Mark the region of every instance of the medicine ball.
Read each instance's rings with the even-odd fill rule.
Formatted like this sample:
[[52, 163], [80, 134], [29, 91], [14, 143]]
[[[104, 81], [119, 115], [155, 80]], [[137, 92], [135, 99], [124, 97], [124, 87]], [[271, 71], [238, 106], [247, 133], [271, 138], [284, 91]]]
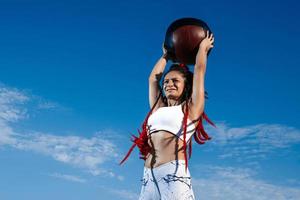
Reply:
[[191, 64], [195, 64], [196, 53], [197, 54], [200, 43], [206, 36], [207, 29], [211, 35], [211, 31], [208, 26], [205, 22], [199, 19], [193, 18], [182, 18], [173, 22], [168, 28], [165, 37], [164, 46], [167, 51], [169, 59], [170, 59], [174, 62], [182, 63], [187, 65]]

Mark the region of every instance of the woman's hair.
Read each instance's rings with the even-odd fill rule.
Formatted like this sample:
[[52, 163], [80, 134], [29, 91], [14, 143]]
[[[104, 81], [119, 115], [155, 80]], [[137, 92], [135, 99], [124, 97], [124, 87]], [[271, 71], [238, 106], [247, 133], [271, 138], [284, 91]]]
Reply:
[[[181, 104], [186, 101], [183, 122], [184, 138], [184, 142], [183, 146], [186, 165], [187, 169], [188, 163], [186, 152], [187, 148], [186, 137], [187, 128], [188, 112], [189, 111], [188, 104], [192, 94], [193, 82], [193, 74], [186, 65], [182, 64], [173, 64], [170, 68], [164, 75], [162, 81], [168, 73], [172, 71], [176, 71], [180, 72], [185, 80], [184, 83], [184, 89], [179, 99], [179, 103]], [[134, 143], [124, 158], [120, 163], [121, 164], [128, 158], [135, 146], [138, 146], [140, 153], [140, 158], [145, 160], [147, 155], [151, 151], [151, 147], [148, 143], [147, 128], [148, 119], [158, 102], [161, 97], [166, 106], [167, 104], [167, 99], [164, 95], [162, 90], [160, 86], [160, 93], [151, 109], [147, 115], [143, 123], [142, 127], [142, 131], [138, 130], [139, 134], [139, 137], [132, 135], [131, 141]], [[205, 131], [203, 127], [202, 120], [203, 118], [209, 123], [213, 126], [216, 127], [213, 122], [208, 119], [207, 115], [203, 111], [202, 115], [197, 119], [198, 123], [195, 132], [194, 137], [195, 141], [199, 144], [204, 144], [206, 140], [210, 140], [211, 139]], [[191, 157], [192, 147], [192, 138], [189, 142], [189, 158]], [[207, 94], [208, 94], [205, 90], [205, 98], [208, 99]]]

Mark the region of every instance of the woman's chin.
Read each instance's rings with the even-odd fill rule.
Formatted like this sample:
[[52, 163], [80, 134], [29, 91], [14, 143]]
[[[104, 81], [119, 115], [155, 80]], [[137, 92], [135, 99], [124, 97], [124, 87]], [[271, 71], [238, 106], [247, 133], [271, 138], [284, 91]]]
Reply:
[[170, 94], [167, 96], [168, 101], [169, 100], [178, 100], [178, 96]]

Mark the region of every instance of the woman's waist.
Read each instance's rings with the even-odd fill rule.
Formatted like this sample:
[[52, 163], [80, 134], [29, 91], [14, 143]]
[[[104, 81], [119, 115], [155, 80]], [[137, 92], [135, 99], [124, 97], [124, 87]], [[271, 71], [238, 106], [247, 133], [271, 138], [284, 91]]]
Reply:
[[177, 137], [179, 136], [171, 132], [164, 130], [160, 130], [148, 134], [148, 142], [151, 146], [151, 143], [156, 146], [162, 145], [163, 146], [168, 146], [183, 145], [183, 140], [181, 140], [181, 138]]
[[154, 168], [158, 167], [167, 163], [175, 160], [184, 161], [184, 155], [183, 151], [181, 151], [171, 154], [163, 154], [155, 153], [157, 154], [149, 153], [146, 160], [145, 161], [145, 167], [150, 168]]

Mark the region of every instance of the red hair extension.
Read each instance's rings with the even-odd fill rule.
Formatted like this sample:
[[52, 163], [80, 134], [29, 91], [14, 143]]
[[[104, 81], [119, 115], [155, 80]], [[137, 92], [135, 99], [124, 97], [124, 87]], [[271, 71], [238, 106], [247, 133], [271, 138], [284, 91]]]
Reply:
[[185, 68], [185, 70], [188, 69], [187, 65], [186, 65], [183, 63], [179, 63], [179, 66], [183, 68]]
[[206, 112], [203, 112], [199, 120], [198, 124], [196, 128], [196, 134], [195, 132], [194, 137], [195, 141], [199, 144], [204, 144], [206, 140], [210, 140], [211, 138], [205, 131], [203, 125], [202, 117], [203, 118], [210, 124], [215, 127], [216, 127], [214, 123], [209, 119], [205, 113]]
[[189, 150], [188, 148], [189, 152], [189, 160], [191, 158], [192, 150], [192, 139], [190, 139], [189, 146]]
[[138, 128], [139, 137], [136, 136], [132, 134], [132, 136], [131, 140], [133, 143], [133, 144], [126, 155], [120, 163], [119, 163], [120, 165], [125, 162], [133, 150], [135, 146], [139, 146], [138, 147], [140, 151], [140, 158], [144, 160], [146, 160], [146, 157], [151, 150], [151, 148], [149, 144], [148, 144], [147, 125], [148, 119], [151, 114], [152, 114], [153, 110], [158, 102], [159, 98], [160, 98], [162, 93], [160, 93], [155, 103], [147, 115], [142, 125], [142, 133]]
[[[202, 122], [202, 118], [203, 118], [210, 124], [215, 127], [216, 127], [214, 123], [210, 120], [204, 112], [203, 112], [200, 118], [195, 131], [194, 136], [195, 141], [199, 144], [204, 144], [206, 140], [210, 140], [211, 138], [205, 131]], [[187, 128], [188, 110], [188, 105], [186, 102], [186, 107], [183, 120], [184, 138], [184, 142], [183, 146], [184, 152], [184, 157], [186, 165], [185, 166], [185, 170], [187, 170], [188, 165], [188, 161], [186, 153], [187, 146], [186, 145], [186, 134]], [[189, 155], [189, 159], [191, 158], [192, 150], [192, 139], [190, 139], [189, 143], [189, 147], [188, 151]]]
[[183, 127], [184, 133], [183, 137], [184, 139], [183, 148], [184, 152], [185, 166], [185, 170], [187, 170], [188, 165], [188, 161], [186, 153], [187, 146], [186, 143], [186, 137], [187, 127], [188, 111], [188, 103], [186, 103], [186, 107], [183, 120]]
[[180, 63], [179, 66], [182, 67], [186, 67], [186, 65], [182, 63]]

